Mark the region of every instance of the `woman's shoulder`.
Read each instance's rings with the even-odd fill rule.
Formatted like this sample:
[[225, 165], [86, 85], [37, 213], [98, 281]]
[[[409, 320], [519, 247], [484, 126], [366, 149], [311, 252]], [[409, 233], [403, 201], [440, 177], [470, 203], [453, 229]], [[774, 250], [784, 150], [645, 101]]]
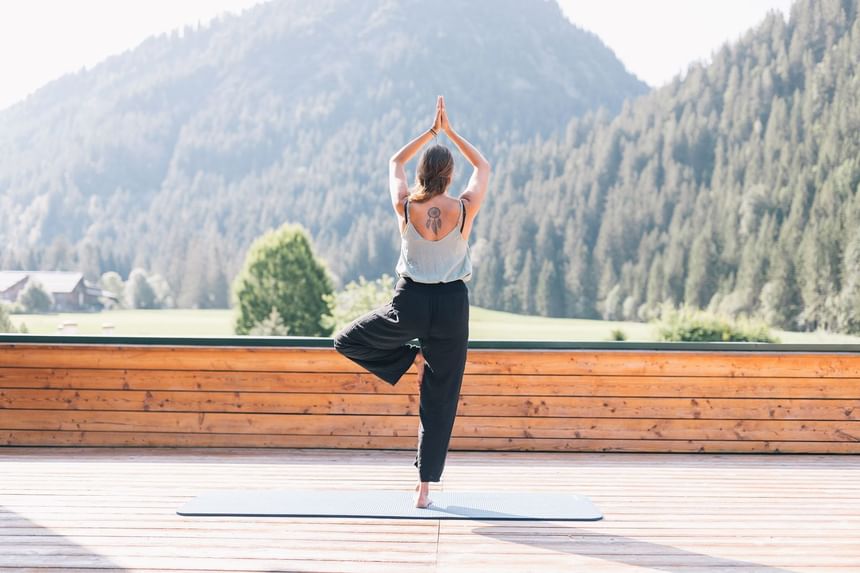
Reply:
[[409, 206], [419, 206], [423, 209], [427, 209], [434, 207], [453, 210], [455, 208], [459, 209], [461, 200], [460, 198], [454, 197], [447, 194], [443, 195], [438, 195], [420, 203], [409, 200]]

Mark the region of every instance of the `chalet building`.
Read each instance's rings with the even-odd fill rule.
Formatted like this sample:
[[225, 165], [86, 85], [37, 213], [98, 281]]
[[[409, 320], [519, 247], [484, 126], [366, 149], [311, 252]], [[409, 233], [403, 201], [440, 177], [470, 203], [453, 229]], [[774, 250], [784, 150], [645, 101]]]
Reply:
[[118, 300], [114, 294], [86, 281], [82, 272], [54, 271], [0, 271], [0, 300], [11, 301], [17, 300], [19, 294], [26, 286], [30, 280], [34, 280], [42, 285], [44, 289], [52, 295], [54, 302], [53, 311], [76, 311], [97, 310], [103, 308], [105, 299]]

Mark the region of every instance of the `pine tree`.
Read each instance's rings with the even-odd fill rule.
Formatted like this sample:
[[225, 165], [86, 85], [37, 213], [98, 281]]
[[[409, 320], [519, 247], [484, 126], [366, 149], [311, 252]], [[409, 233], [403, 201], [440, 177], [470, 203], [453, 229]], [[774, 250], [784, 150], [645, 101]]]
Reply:
[[716, 255], [714, 251], [714, 239], [707, 228], [696, 237], [691, 248], [684, 295], [684, 302], [695, 307], [702, 308], [707, 304], [716, 289], [715, 275], [717, 271], [715, 267], [716, 261]]
[[855, 229], [853, 237], [849, 240], [843, 260], [842, 275], [842, 290], [840, 294], [840, 299], [838, 319], [838, 327], [841, 332], [860, 333], [860, 233]]
[[559, 274], [554, 264], [549, 260], [544, 260], [541, 267], [536, 288], [535, 297], [535, 308], [537, 313], [543, 316], [560, 317], [564, 315], [565, 303], [563, 286], [561, 282]]
[[526, 314], [535, 314], [535, 291], [534, 286], [535, 282], [534, 271], [534, 258], [531, 250], [526, 252], [522, 269], [517, 281], [518, 291], [518, 298], [520, 301], [520, 311]]

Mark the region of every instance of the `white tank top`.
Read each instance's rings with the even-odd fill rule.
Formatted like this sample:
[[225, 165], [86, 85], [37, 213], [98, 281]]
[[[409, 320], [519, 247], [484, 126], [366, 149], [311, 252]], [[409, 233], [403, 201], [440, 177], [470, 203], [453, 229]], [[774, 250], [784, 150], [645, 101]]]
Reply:
[[429, 283], [451, 282], [460, 279], [464, 281], [470, 280], [472, 272], [471, 256], [468, 241], [461, 236], [465, 221], [465, 207], [461, 198], [459, 202], [461, 207], [457, 225], [440, 240], [428, 240], [421, 236], [413, 226], [409, 216], [409, 202], [407, 198], [405, 205], [406, 228], [401, 235], [401, 247], [400, 256], [396, 266], [397, 276], [407, 276], [416, 282]]

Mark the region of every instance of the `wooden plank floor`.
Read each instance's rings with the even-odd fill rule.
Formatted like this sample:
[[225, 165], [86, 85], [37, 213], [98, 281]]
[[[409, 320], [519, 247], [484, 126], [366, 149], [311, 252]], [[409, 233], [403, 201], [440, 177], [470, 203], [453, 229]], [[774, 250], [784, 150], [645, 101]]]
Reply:
[[202, 490], [220, 488], [410, 489], [414, 480], [413, 454], [401, 451], [260, 449], [0, 447], [0, 571], [360, 571], [364, 572], [507, 571], [731, 573], [824, 572], [854, 573], [860, 570], [860, 457], [839, 455], [451, 452], [440, 489], [571, 492], [589, 496], [602, 510], [606, 518], [598, 522], [398, 521], [371, 519], [199, 518], [176, 516], [175, 509]]

